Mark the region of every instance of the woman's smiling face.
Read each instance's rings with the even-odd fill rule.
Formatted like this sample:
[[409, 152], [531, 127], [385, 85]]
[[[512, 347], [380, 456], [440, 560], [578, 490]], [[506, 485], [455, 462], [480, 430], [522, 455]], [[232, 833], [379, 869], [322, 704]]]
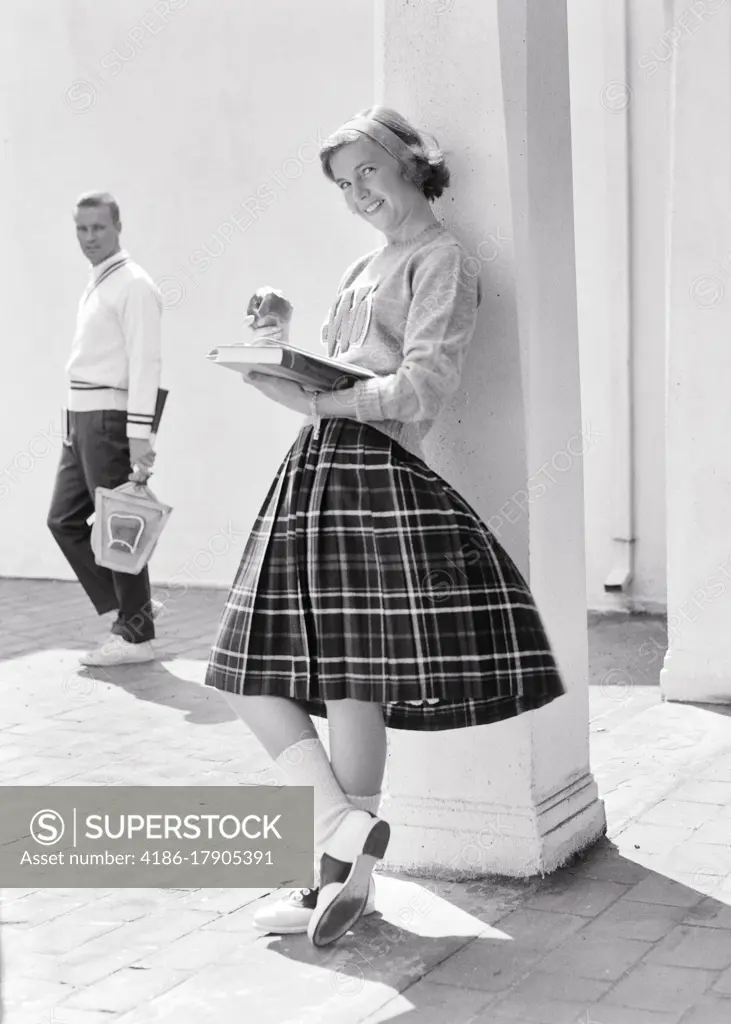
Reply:
[[330, 168], [334, 181], [343, 192], [349, 208], [387, 236], [391, 236], [422, 208], [423, 197], [416, 186], [403, 177], [403, 166], [381, 146], [371, 139], [365, 137], [355, 142], [344, 145], [333, 154], [330, 163]]

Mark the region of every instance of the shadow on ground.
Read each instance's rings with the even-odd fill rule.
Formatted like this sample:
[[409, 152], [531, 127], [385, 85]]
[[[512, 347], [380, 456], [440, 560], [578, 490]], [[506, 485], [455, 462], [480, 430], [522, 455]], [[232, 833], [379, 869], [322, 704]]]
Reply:
[[79, 681], [86, 680], [92, 683], [101, 682], [118, 688], [136, 699], [183, 712], [188, 723], [195, 725], [214, 725], [224, 722], [236, 721], [236, 717], [225, 700], [214, 688], [207, 687], [201, 682], [188, 680], [160, 661], [144, 666], [144, 675], [128, 667], [104, 668], [82, 668], [75, 672], [75, 676]]
[[193, 979], [152, 1002], [150, 1022], [177, 1020], [214, 1024], [255, 1006], [257, 1024], [377, 1024], [388, 1021], [410, 1024], [526, 1024], [532, 1022], [571, 1024], [615, 1024], [620, 1021], [675, 1024], [695, 1007], [700, 1015], [686, 1018], [693, 1024], [731, 1020], [731, 988], [720, 979], [731, 955], [727, 949], [731, 915], [728, 875], [698, 875], [693, 886], [632, 861], [605, 838], [575, 863], [542, 880], [439, 883], [380, 875], [378, 910], [335, 945], [317, 951], [303, 935], [256, 937], [243, 953], [219, 956], [207, 990]]
[[108, 637], [113, 616], [97, 617], [79, 584], [62, 581], [0, 579], [0, 608], [3, 624], [3, 636], [0, 642], [0, 663], [28, 664], [28, 676], [34, 673], [31, 661], [42, 653], [54, 654], [61, 664], [62, 690], [70, 707], [67, 713], [71, 718], [93, 699], [97, 684], [107, 684], [123, 690], [135, 699], [184, 712], [190, 724], [211, 725], [234, 721], [235, 717], [225, 700], [215, 691], [203, 685], [205, 666], [227, 595], [223, 589], [193, 589], [171, 596], [156, 624], [156, 662], [139, 666], [86, 668], [79, 665], [76, 654], [103, 643]]
[[[490, 881], [445, 891], [444, 900], [489, 927], [476, 937], [445, 933], [433, 938], [375, 917], [362, 923], [327, 957], [332, 987], [346, 996], [373, 987], [373, 1000], [384, 998], [377, 990], [384, 985], [401, 993], [363, 1020], [371, 1024], [388, 1021], [418, 1024], [490, 1022], [564, 1021], [568, 1024], [611, 1024], [618, 1020], [639, 1020], [643, 1010], [653, 1022], [677, 1020], [698, 1003], [719, 1015], [702, 1020], [731, 1021], [731, 986], [714, 992], [712, 985], [728, 961], [726, 942], [731, 921], [729, 874], [697, 877], [698, 888], [674, 880], [623, 857], [612, 843], [602, 839], [582, 860], [542, 881], [533, 881], [521, 895], [519, 908], [497, 918], [490, 901]], [[269, 950], [300, 964], [318, 963], [318, 953], [301, 940], [281, 938], [270, 942]], [[313, 1006], [311, 1020], [331, 1024], [348, 1020], [336, 1013], [316, 1015], [322, 1008]], [[706, 896], [700, 890], [725, 889], [725, 900]]]

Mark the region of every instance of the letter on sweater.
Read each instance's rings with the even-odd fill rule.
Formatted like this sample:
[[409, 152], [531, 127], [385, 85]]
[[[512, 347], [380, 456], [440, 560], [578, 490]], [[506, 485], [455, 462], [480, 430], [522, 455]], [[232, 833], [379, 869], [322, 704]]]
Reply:
[[[383, 283], [379, 283], [372, 317], [383, 324], [388, 313], [396, 315], [397, 323], [405, 324], [402, 363], [394, 373], [357, 383], [354, 388], [356, 417], [360, 421], [396, 420], [403, 422], [413, 422], [434, 419], [443, 404], [456, 390], [459, 384], [464, 357], [474, 332], [478, 299], [478, 280], [458, 273], [465, 253], [455, 244], [429, 248], [414, 268], [411, 300], [407, 308], [398, 309], [395, 302], [386, 308]], [[367, 342], [361, 351], [367, 352]], [[375, 307], [380, 298], [380, 308]]]

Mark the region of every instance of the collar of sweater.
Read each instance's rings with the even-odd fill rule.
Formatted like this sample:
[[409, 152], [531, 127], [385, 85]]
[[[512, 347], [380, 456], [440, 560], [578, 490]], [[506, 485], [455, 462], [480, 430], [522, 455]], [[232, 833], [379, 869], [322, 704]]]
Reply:
[[91, 265], [90, 272], [91, 279], [94, 280], [100, 276], [107, 268], [117, 261], [123, 258], [130, 258], [128, 253], [125, 249], [121, 249], [100, 263], [92, 266]]

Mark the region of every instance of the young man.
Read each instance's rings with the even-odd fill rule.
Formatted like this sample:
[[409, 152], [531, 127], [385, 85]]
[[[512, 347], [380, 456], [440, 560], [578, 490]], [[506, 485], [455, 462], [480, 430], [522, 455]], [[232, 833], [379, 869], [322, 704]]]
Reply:
[[111, 637], [99, 648], [82, 656], [82, 664], [92, 666], [147, 662], [155, 657], [153, 649], [155, 603], [151, 601], [147, 568], [138, 575], [113, 572], [96, 564], [90, 543], [91, 527], [87, 522], [93, 511], [96, 487], [114, 488], [127, 481], [134, 466], [149, 469], [155, 460], [151, 432], [161, 372], [161, 304], [159, 290], [147, 273], [120, 247], [121, 224], [118, 204], [109, 193], [87, 193], [78, 200], [74, 213], [79, 246], [91, 264], [90, 279], [79, 303], [75, 338], [66, 368], [70, 381], [67, 404], [67, 430], [48, 519], [49, 528], [99, 615], [117, 611]]

